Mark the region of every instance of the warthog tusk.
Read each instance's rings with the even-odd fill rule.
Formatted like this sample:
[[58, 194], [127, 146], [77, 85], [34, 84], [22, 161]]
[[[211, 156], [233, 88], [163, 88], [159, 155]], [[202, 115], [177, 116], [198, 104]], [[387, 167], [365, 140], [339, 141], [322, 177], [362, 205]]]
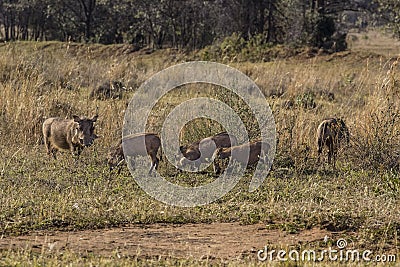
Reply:
[[125, 160], [123, 159], [119, 161], [116, 166], [118, 167], [121, 163], [122, 165], [122, 162]]

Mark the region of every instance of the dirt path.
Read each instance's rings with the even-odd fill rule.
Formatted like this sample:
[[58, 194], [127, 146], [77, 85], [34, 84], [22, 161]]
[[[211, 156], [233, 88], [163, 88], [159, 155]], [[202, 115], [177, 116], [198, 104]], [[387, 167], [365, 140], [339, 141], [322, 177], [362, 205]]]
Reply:
[[24, 236], [0, 238], [0, 249], [28, 249], [58, 253], [67, 250], [84, 255], [90, 253], [96, 255], [109, 256], [117, 253], [121, 256], [136, 256], [151, 257], [155, 256], [185, 258], [190, 256], [196, 259], [208, 257], [212, 258], [225, 259], [257, 258], [256, 252], [267, 244], [280, 245], [293, 245], [321, 240], [326, 236], [332, 236], [330, 232], [318, 229], [307, 230], [296, 234], [288, 234], [279, 230], [267, 230], [264, 224], [246, 225], [241, 225], [237, 223], [214, 223], [212, 224], [186, 224], [182, 225], [156, 224], [141, 226], [134, 226], [119, 228], [70, 232], [62, 232], [38, 231]]

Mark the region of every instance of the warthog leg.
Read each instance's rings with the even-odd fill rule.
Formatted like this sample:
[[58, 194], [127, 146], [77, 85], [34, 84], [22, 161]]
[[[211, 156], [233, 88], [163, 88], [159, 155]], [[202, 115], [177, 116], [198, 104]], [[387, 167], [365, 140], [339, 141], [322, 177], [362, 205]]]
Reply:
[[110, 172], [111, 173], [113, 169], [117, 168], [118, 169], [117, 172], [118, 176], [121, 172], [122, 168], [121, 164], [126, 160], [123, 158], [114, 166], [110, 166], [109, 168]]
[[156, 169], [157, 171], [159, 163], [159, 159], [156, 157], [154, 158], [152, 158], [152, 164], [151, 166], [148, 174], [151, 174], [154, 168], [155, 169]]
[[318, 151], [317, 149], [318, 154], [317, 163], [320, 164], [321, 160], [321, 156], [324, 144], [324, 141], [323, 143], [322, 138], [318, 138], [317, 144], [318, 146]]
[[48, 150], [48, 155], [51, 156], [53, 156], [54, 159], [57, 160], [56, 154], [58, 150], [59, 149], [53, 148], [51, 148], [49, 152]]
[[[126, 160], [124, 158], [122, 159], [118, 162], [116, 166], [118, 169], [117, 173], [119, 176], [120, 172], [121, 174], [122, 166], [119, 166]], [[112, 168], [109, 169], [112, 170]]]
[[217, 162], [216, 163], [216, 158], [213, 163], [213, 165], [214, 173], [218, 175], [219, 174], [221, 173], [221, 168]]
[[[156, 169], [157, 171], [159, 164], [159, 160], [156, 156], [154, 159], [152, 157], [152, 163], [150, 168], [148, 174], [151, 174], [154, 169]], [[126, 161], [132, 170], [135, 170], [135, 165], [136, 165], [133, 157], [129, 156], [127, 156]], [[121, 161], [120, 160], [116, 166], [117, 168], [124, 160], [123, 158]], [[121, 169], [120, 167], [118, 173], [120, 173]]]
[[79, 158], [80, 154], [82, 153], [83, 147], [79, 146], [72, 146], [70, 150], [71, 150], [71, 153], [74, 157]]
[[259, 156], [258, 156], [260, 164], [261, 163], [267, 164], [269, 161], [269, 160], [265, 152], [266, 151], [261, 151]]
[[328, 163], [331, 164], [332, 160], [332, 156], [335, 159], [334, 153], [335, 154], [333, 141], [334, 140], [330, 139], [327, 141], [328, 147]]

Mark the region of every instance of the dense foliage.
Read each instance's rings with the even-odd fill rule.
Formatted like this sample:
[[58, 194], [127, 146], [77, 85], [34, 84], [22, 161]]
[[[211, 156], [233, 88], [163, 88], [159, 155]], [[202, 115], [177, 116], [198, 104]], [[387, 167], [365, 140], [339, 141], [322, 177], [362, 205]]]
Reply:
[[340, 27], [341, 34], [347, 30], [342, 26], [349, 22], [353, 25], [365, 26], [366, 11], [377, 8], [377, 4], [373, 5], [369, 1], [359, 0], [346, 1], [342, 0], [327, 1], [323, 0], [210, 0], [206, 1], [186, 0], [123, 0], [119, 1], [105, 0], [2, 0], [0, 4], [0, 38], [5, 41], [16, 40], [48, 40], [97, 42], [105, 44], [116, 43], [131, 43], [139, 48], [149, 46], [154, 48], [167, 47], [190, 49], [199, 49], [235, 33], [248, 40], [255, 36], [261, 36], [261, 41], [265, 44], [307, 44], [319, 47], [326, 46], [331, 47], [340, 37], [334, 35]]
[[397, 38], [400, 38], [400, 2], [396, 0], [376, 0], [379, 11], [378, 13], [381, 14], [381, 17], [388, 27], [392, 29], [394, 33]]

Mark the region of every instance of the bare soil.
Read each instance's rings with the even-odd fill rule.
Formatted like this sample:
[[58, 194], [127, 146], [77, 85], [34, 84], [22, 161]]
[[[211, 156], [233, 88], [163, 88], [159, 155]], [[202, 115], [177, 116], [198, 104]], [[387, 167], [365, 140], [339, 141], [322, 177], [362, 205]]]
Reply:
[[257, 259], [257, 251], [270, 244], [275, 247], [305, 244], [323, 240], [326, 236], [330, 237], [334, 233], [316, 228], [309, 230], [305, 230], [295, 234], [290, 234], [280, 230], [268, 229], [265, 224], [243, 225], [236, 223], [213, 223], [211, 224], [190, 224], [178, 225], [166, 224], [136, 225], [119, 228], [67, 232], [57, 231], [36, 231], [26, 235], [14, 237], [0, 237], [0, 250], [16, 250], [20, 249], [40, 252], [59, 253], [66, 250], [83, 255], [87, 254], [106, 256], [116, 255], [126, 257], [167, 257], [205, 259], [223, 259], [228, 260], [250, 258]]

